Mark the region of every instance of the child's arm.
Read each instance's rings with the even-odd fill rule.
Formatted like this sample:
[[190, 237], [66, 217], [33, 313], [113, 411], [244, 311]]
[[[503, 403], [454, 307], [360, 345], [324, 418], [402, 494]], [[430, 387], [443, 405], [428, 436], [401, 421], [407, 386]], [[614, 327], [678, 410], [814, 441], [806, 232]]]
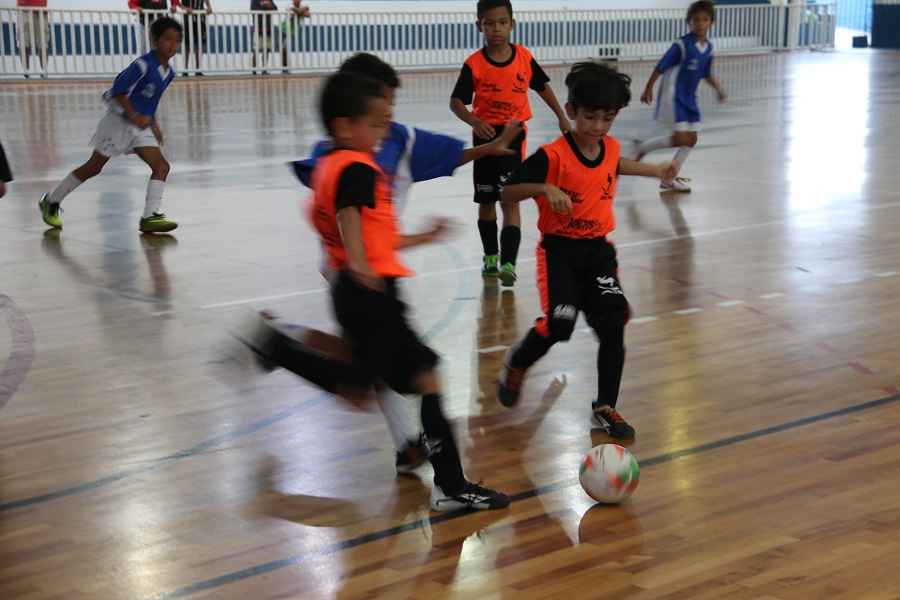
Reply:
[[678, 173], [678, 166], [673, 162], [654, 164], [641, 162], [628, 159], [620, 159], [618, 171], [620, 175], [649, 177], [664, 180], [668, 180], [674, 178]]
[[647, 83], [644, 91], [641, 97], [641, 103], [650, 104], [653, 102], [653, 93], [654, 87], [658, 79], [668, 70], [681, 63], [682, 57], [682, 46], [680, 42], [676, 42], [670, 47], [657, 64], [653, 73]]
[[558, 119], [558, 124], [560, 131], [564, 134], [571, 130], [571, 125], [568, 118], [549, 84], [550, 78], [533, 57], [531, 63], [531, 68], [532, 72], [529, 87], [536, 92], [554, 113]]
[[726, 102], [727, 98], [727, 95], [719, 80], [714, 76], [710, 74], [705, 79], [710, 86], [714, 88], [717, 93], [719, 102]]
[[360, 207], [356, 206], [348, 206], [337, 211], [337, 220], [344, 248], [346, 253], [350, 275], [362, 286], [377, 291], [383, 291], [383, 282], [371, 269], [366, 256], [362, 236]]
[[127, 96], [125, 93], [114, 96], [114, 100], [123, 108], [123, 115], [135, 125], [141, 129], [144, 129], [151, 125], [153, 121], [150, 117], [136, 112]]
[[570, 197], [554, 185], [545, 183], [523, 183], [504, 186], [502, 194], [502, 202], [507, 203], [519, 202], [527, 199], [536, 197], [541, 195], [545, 196], [552, 211], [557, 213], [566, 214], [572, 214], [572, 206]]
[[567, 116], [558, 101], [553, 90], [548, 83], [543, 90], [537, 93], [539, 95], [558, 118], [558, 126], [562, 134], [568, 133], [571, 129], [571, 124]]
[[653, 93], [654, 87], [657, 81], [663, 74], [660, 70], [655, 69], [647, 83], [640, 99], [643, 104], [652, 104], [653, 100]]
[[157, 121], [154, 120], [152, 123], [151, 128], [153, 134], [160, 146], [164, 145], [164, 139], [162, 131]]
[[471, 68], [466, 63], [461, 71], [451, 96], [450, 103], [450, 110], [461, 120], [472, 128], [475, 134], [482, 139], [492, 139], [497, 133], [492, 126], [482, 121], [465, 107], [473, 102], [475, 82]]
[[447, 236], [451, 229], [452, 224], [450, 220], [443, 218], [439, 218], [434, 220], [431, 228], [424, 232], [417, 234], [401, 235], [397, 247], [399, 249], [407, 249], [437, 241]]
[[484, 144], [466, 149], [462, 154], [458, 167], [487, 156], [504, 156], [516, 154], [519, 151], [510, 147], [523, 130], [520, 122], [514, 120], [506, 125], [502, 134], [490, 143]]
[[346, 253], [348, 273], [362, 286], [377, 291], [383, 290], [383, 282], [372, 270], [367, 258], [363, 241], [361, 219], [361, 211], [365, 208], [375, 208], [376, 183], [378, 174], [371, 166], [361, 163], [353, 163], [344, 169], [338, 181], [335, 199], [336, 216], [343, 246]]

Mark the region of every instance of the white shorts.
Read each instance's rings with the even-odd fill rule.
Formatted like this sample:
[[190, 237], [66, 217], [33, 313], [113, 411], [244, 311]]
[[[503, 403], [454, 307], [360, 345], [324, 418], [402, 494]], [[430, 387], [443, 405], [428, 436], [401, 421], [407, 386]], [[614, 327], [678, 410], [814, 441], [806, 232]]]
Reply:
[[673, 128], [674, 132], [699, 132], [701, 123], [699, 122], [693, 122], [683, 121], [674, 123]]
[[142, 130], [135, 126], [124, 117], [110, 110], [99, 123], [96, 131], [91, 140], [91, 146], [99, 153], [109, 158], [124, 154], [132, 153], [135, 148], [148, 147], [158, 147], [159, 145], [150, 127]]

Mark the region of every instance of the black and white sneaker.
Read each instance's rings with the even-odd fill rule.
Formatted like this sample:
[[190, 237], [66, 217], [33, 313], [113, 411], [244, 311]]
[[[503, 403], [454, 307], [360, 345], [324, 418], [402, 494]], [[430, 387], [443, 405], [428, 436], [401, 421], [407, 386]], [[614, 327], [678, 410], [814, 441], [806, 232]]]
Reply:
[[431, 497], [431, 510], [445, 512], [460, 510], [476, 510], [501, 509], [509, 506], [510, 500], [506, 495], [470, 482], [466, 481], [461, 490], [454, 494], [446, 494], [437, 484], [433, 487]]
[[395, 466], [398, 474], [403, 474], [410, 473], [422, 465], [427, 459], [429, 455], [423, 432], [417, 440], [410, 440], [404, 447], [404, 448], [396, 453], [396, 461]]
[[248, 314], [233, 333], [235, 337], [250, 349], [253, 353], [257, 366], [265, 372], [270, 372], [278, 368], [278, 364], [271, 359], [278, 332], [271, 325], [278, 319], [275, 315], [267, 311], [261, 311], [257, 313]]
[[625, 440], [631, 439], [635, 437], [635, 431], [633, 427], [629, 425], [617, 410], [605, 404], [601, 405], [598, 401], [592, 402], [592, 423], [598, 427], [605, 430], [610, 436], [616, 439]]

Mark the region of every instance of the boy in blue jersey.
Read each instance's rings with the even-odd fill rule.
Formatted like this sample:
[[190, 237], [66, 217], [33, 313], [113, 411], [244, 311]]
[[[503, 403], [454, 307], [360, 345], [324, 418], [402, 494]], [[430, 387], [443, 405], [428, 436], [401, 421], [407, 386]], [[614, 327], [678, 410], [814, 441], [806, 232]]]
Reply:
[[[658, 79], [662, 78], [655, 114], [655, 119], [673, 126], [673, 134], [638, 143], [635, 159], [640, 160], [647, 154], [659, 149], [673, 147], [678, 148], [673, 161], [680, 170], [697, 141], [701, 118], [697, 103], [696, 93], [701, 81], [706, 80], [716, 91], [720, 102], [724, 102], [727, 97], [720, 83], [712, 74], [713, 48], [708, 38], [708, 33], [715, 20], [715, 9], [712, 1], [702, 0], [691, 3], [687, 13], [687, 19], [691, 32], [676, 41], [658, 63], [641, 97], [642, 102], [649, 105], [653, 102], [653, 90]], [[691, 192], [686, 179], [677, 178], [661, 181], [660, 189], [664, 191]]]
[[169, 62], [178, 51], [182, 41], [183, 31], [181, 24], [169, 17], [159, 17], [151, 26], [152, 51], [138, 58], [117, 76], [111, 88], [102, 96], [109, 110], [99, 124], [90, 144], [94, 149], [90, 158], [61, 181], [50, 194], [43, 194], [39, 206], [44, 222], [51, 227], [61, 229], [60, 202], [85, 181], [99, 174], [110, 158], [123, 154], [136, 153], [152, 170], [146, 193], [145, 208], [138, 229], [144, 233], [160, 233], [174, 230], [178, 225], [159, 211], [170, 166], [162, 154], [163, 135], [155, 116], [162, 95], [174, 78], [175, 73]]
[[[464, 149], [465, 143], [455, 138], [402, 125], [391, 120], [388, 132], [376, 152], [375, 160], [390, 180], [395, 213], [399, 216], [407, 200], [410, 187], [414, 183], [452, 175], [459, 166], [483, 157], [512, 155], [516, 152], [510, 148], [523, 129], [515, 121], [492, 142], [472, 148]], [[407, 472], [421, 464], [425, 456], [421, 434], [409, 412], [410, 400], [387, 388], [376, 390], [376, 398], [385, 417], [397, 452], [396, 465], [398, 472]], [[345, 61], [340, 68], [341, 72], [363, 75], [380, 83], [388, 104], [392, 109], [396, 91], [400, 86], [399, 77], [391, 66], [372, 54], [359, 53]], [[330, 364], [320, 356], [299, 344], [292, 344], [296, 351], [286, 363], [293, 372], [330, 391], [336, 385], [323, 385], [321, 381], [330, 372], [338, 373], [348, 365]], [[314, 147], [311, 158], [292, 163], [296, 175], [307, 187], [311, 187], [311, 176], [317, 160], [331, 150], [331, 142], [322, 140]]]

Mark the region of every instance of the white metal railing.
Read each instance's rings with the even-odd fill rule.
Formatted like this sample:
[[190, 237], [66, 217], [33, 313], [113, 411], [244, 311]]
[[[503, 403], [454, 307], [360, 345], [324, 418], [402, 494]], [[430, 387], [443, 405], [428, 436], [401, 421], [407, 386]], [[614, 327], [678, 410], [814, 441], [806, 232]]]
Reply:
[[[470, 12], [319, 13], [304, 19], [287, 12], [217, 12], [207, 16], [178, 14], [177, 18], [185, 25], [185, 42], [193, 46], [205, 38], [200, 68], [185, 65], [186, 53], [175, 58], [175, 69], [216, 73], [239, 73], [257, 70], [311, 73], [332, 71], [347, 57], [358, 51], [374, 52], [399, 69], [457, 68], [482, 42]], [[149, 47], [147, 24], [162, 13], [119, 11], [92, 11], [0, 8], [0, 77], [42, 76], [78, 77], [116, 74]], [[681, 9], [518, 11], [514, 41], [528, 46], [543, 64], [559, 64], [592, 58], [649, 59], [659, 57], [674, 40], [685, 32], [684, 13]], [[755, 5], [718, 7], [713, 39], [718, 53], [751, 53], [784, 49], [833, 46], [837, 5], [794, 3], [789, 6]]]

